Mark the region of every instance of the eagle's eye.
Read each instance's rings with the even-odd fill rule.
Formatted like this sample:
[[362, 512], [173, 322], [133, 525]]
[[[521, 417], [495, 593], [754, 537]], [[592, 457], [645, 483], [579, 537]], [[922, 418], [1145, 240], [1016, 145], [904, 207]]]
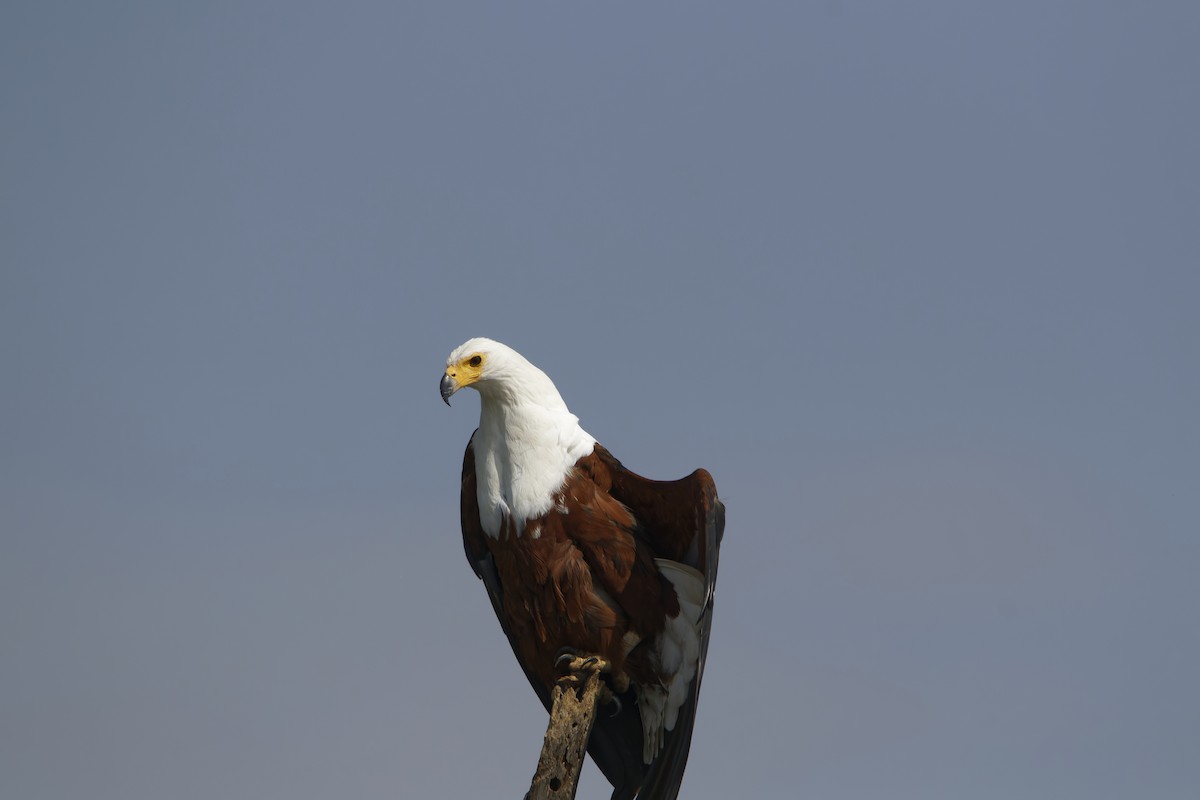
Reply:
[[469, 366], [474, 367], [479, 367], [482, 362], [482, 356], [477, 354], [471, 357], [468, 362]]

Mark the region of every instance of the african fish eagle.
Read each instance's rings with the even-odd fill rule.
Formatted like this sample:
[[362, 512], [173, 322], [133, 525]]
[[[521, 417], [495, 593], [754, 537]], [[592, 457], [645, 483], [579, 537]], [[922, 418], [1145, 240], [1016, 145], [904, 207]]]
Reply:
[[688, 754], [708, 642], [724, 510], [710, 475], [701, 469], [677, 481], [653, 481], [629, 471], [578, 424], [549, 377], [510, 347], [485, 338], [473, 338], [451, 352], [439, 387], [444, 400], [468, 385], [481, 394], [480, 421], [465, 450], [461, 488], [461, 523], [466, 555], [476, 575], [483, 580], [495, 612], [528, 679], [547, 710], [557, 677], [556, 658], [564, 651], [595, 655], [607, 662], [605, 678], [617, 711], [599, 713], [588, 744], [588, 752], [614, 788], [612, 800], [672, 800], [677, 797]]

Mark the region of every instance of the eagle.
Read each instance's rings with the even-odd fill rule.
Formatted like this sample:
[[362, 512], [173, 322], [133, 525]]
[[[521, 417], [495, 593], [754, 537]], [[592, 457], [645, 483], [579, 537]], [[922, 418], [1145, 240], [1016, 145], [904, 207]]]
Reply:
[[614, 789], [611, 800], [673, 800], [677, 797], [689, 751], [709, 637], [724, 510], [711, 476], [702, 468], [677, 481], [655, 481], [631, 472], [579, 425], [549, 376], [513, 349], [487, 338], [472, 338], [450, 353], [439, 387], [444, 402], [464, 386], [476, 389], [481, 397], [480, 421], [466, 448], [461, 477], [461, 523], [465, 553], [476, 576], [483, 581], [497, 617], [530, 684], [548, 711], [562, 654], [585, 654], [601, 659], [611, 702], [597, 715], [587, 751]]

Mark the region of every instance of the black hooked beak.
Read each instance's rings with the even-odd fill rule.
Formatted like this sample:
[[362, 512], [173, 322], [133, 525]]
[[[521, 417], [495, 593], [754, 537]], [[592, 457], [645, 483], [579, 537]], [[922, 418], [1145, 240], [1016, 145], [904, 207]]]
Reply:
[[450, 404], [449, 399], [459, 388], [457, 381], [448, 374], [444, 374], [440, 381], [440, 393], [443, 400], [449, 407]]

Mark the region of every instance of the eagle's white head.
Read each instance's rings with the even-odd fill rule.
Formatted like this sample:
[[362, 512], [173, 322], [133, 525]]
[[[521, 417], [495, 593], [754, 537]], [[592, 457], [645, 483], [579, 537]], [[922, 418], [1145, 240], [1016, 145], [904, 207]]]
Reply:
[[553, 382], [545, 373], [507, 345], [487, 338], [473, 338], [456, 348], [447, 359], [445, 371], [440, 384], [441, 397], [449, 405], [449, 397], [460, 389], [468, 386], [478, 390], [485, 404], [510, 406], [528, 403], [557, 411], [567, 411], [566, 406]]

